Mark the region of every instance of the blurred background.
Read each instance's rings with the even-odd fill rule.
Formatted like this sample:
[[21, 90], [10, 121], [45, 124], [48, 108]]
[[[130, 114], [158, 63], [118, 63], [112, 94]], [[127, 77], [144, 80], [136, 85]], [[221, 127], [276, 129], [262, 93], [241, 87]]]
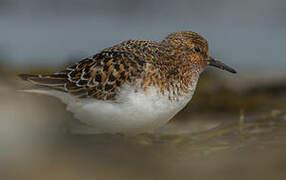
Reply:
[[[155, 0], [134, 1], [130, 0], [49, 0], [0, 0], [0, 156], [0, 178], [4, 180], [17, 179], [166, 179], [243, 179], [247, 178], [258, 179], [286, 179], [286, 116], [285, 111], [286, 99], [285, 58], [286, 2], [282, 0], [188, 0]], [[79, 123], [65, 108], [63, 104], [55, 98], [17, 92], [27, 85], [15, 76], [19, 73], [40, 73], [51, 72], [64, 68], [66, 64], [94, 54], [107, 47], [128, 39], [145, 39], [159, 41], [173, 31], [193, 30], [208, 39], [212, 56], [217, 58], [239, 71], [235, 75], [210, 68], [203, 73], [196, 92], [191, 103], [176, 116], [160, 133], [139, 135], [131, 137], [123, 135], [80, 135], [71, 133], [71, 129]]]

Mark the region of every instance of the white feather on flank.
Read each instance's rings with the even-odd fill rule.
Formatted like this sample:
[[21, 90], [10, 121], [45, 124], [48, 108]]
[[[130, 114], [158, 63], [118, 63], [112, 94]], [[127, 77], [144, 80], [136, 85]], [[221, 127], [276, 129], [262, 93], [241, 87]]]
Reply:
[[73, 112], [75, 117], [84, 123], [88, 125], [88, 132], [83, 130], [79, 133], [119, 133], [117, 132], [126, 133], [135, 133], [152, 132], [156, 129], [163, 126], [190, 101], [194, 92], [196, 85], [196, 80], [188, 94], [181, 95], [178, 100], [170, 101], [167, 95], [159, 94], [155, 87], [151, 87], [146, 91], [135, 91], [134, 87], [126, 86], [121, 89], [116, 101], [107, 101], [92, 99], [80, 99], [67, 93], [54, 90], [41, 90], [37, 89], [31, 90], [23, 90], [23, 92], [36, 93], [54, 96], [60, 99], [63, 103], [67, 104], [67, 110]]

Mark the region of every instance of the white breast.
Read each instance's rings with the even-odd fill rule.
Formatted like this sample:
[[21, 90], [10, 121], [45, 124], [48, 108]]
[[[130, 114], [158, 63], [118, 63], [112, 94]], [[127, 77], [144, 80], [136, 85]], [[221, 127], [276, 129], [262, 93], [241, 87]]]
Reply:
[[152, 87], [145, 91], [135, 91], [135, 89], [129, 86], [122, 88], [116, 101], [106, 101], [91, 99], [79, 99], [66, 93], [52, 90], [27, 90], [30, 92], [45, 94], [54, 96], [58, 98], [66, 104], [68, 110], [74, 113], [74, 116], [82, 122], [88, 125], [88, 132], [83, 129], [80, 133], [116, 133], [120, 132], [125, 133], [134, 133], [151, 132], [156, 129], [163, 126], [190, 101], [194, 92], [196, 85], [196, 80], [190, 89], [189, 93], [182, 96], [177, 100], [170, 101], [167, 95], [163, 95], [157, 92], [156, 88]]
[[120, 92], [118, 100], [116, 102], [106, 101], [102, 101], [91, 99], [80, 100], [67, 103], [67, 109], [73, 112], [76, 118], [92, 127], [92, 130], [88, 129], [94, 133], [101, 133], [105, 132], [114, 133], [121, 132], [126, 133], [135, 133], [150, 132], [164, 125], [190, 101], [194, 92], [194, 88], [187, 94], [179, 98], [179, 100], [174, 101], [170, 101], [167, 95], [164, 96], [158, 93], [155, 88], [150, 88], [146, 91], [136, 91], [131, 87], [125, 87]]

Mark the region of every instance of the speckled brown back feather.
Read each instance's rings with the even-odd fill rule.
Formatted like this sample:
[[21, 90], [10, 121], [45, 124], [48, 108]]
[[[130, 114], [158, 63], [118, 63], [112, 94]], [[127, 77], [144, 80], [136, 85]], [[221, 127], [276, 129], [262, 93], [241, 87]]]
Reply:
[[[188, 87], [193, 84], [193, 79], [199, 75], [200, 67], [200, 62], [196, 60], [204, 57], [198, 57], [206, 54], [198, 55], [197, 59], [192, 52], [193, 43], [197, 43], [202, 49], [207, 50], [207, 45], [205, 40], [197, 34], [190, 32], [185, 35], [181, 32], [170, 35], [161, 42], [142, 40], [128, 40], [109, 48], [105, 49], [101, 52], [91, 57], [83, 59], [77, 63], [69, 65], [64, 71], [49, 75], [19, 75], [24, 79], [29, 81], [37, 85], [46, 87], [66, 92], [81, 98], [94, 98], [100, 100], [115, 100], [118, 93], [123, 85], [128, 84], [136, 86], [140, 88], [146, 89], [151, 86], [155, 86], [162, 95], [168, 93], [170, 99], [188, 91]], [[195, 41], [187, 41], [191, 39]]]

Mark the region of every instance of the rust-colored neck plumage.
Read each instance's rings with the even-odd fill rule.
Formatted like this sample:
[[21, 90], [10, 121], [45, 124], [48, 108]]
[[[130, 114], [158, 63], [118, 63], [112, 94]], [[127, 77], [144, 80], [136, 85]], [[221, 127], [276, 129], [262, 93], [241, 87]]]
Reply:
[[[192, 50], [192, 45], [188, 44], [184, 39], [172, 37], [171, 39], [169, 36], [161, 42], [158, 46], [155, 51], [155, 55], [157, 56], [154, 61], [152, 61], [153, 66], [150, 66], [142, 82], [143, 89], [147, 89], [149, 86], [153, 85], [160, 89], [160, 92], [163, 94], [168, 93], [170, 99], [175, 99], [178, 97], [190, 92], [198, 79], [201, 71], [204, 65], [202, 61], [203, 56], [194, 54]], [[149, 54], [154, 53], [154, 48], [148, 49], [149, 52], [143, 52]]]

